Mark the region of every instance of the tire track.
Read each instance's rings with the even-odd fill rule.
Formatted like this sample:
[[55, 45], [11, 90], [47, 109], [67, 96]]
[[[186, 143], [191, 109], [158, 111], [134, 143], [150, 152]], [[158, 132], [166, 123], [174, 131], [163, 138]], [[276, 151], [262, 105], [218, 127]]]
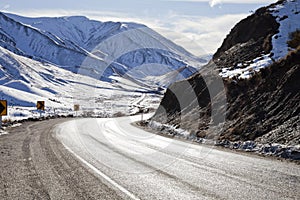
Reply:
[[28, 178], [27, 182], [31, 189], [30, 193], [33, 197], [34, 199], [39, 198], [45, 199], [46, 200], [51, 199], [48, 193], [45, 189], [33, 163], [31, 155], [31, 148], [30, 150], [31, 139], [33, 135], [33, 134], [30, 129], [30, 128], [32, 125], [27, 127], [27, 136], [23, 142], [22, 148], [24, 163], [24, 165], [27, 171], [26, 177]]
[[178, 177], [167, 172], [157, 168], [147, 163], [137, 159], [122, 152], [116, 148], [105, 143], [99, 140], [93, 136], [92, 135], [88, 135], [88, 137], [89, 137], [96, 142], [117, 154], [122, 156], [137, 163], [146, 167], [168, 178], [169, 179], [176, 181], [174, 182], [179, 182], [191, 190], [195, 192], [201, 192], [202, 195], [208, 197], [212, 199], [225, 199], [210, 191], [200, 187], [192, 184]]
[[56, 119], [32, 123], [33, 122], [25, 122], [21, 127], [11, 128], [8, 130], [10, 134], [0, 138], [0, 148], [1, 152], [0, 163], [1, 168], [0, 175], [0, 199], [44, 199], [92, 199], [126, 199], [125, 195], [118, 191], [107, 183], [96, 176], [89, 170], [70, 153], [64, 147], [53, 135], [52, 129], [56, 125], [61, 123], [67, 120]]

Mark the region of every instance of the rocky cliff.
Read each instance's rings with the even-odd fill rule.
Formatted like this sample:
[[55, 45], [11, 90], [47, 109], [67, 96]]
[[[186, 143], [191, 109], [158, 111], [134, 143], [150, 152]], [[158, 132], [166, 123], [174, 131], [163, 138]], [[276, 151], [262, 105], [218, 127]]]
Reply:
[[[298, 1], [280, 1], [275, 4], [259, 9], [255, 13], [238, 23], [231, 31], [225, 39], [222, 45], [214, 55], [210, 63], [197, 74], [186, 80], [175, 83], [169, 87], [155, 115], [151, 120], [186, 130], [193, 136], [200, 138], [212, 138], [216, 140], [244, 141], [249, 140], [254, 140], [264, 143], [277, 143], [291, 145], [300, 145], [300, 133], [300, 47], [297, 20], [300, 21], [300, 16], [297, 10]], [[295, 27], [287, 29], [284, 25], [294, 23]], [[223, 82], [218, 86], [217, 81]], [[279, 38], [286, 38], [284, 41]]]

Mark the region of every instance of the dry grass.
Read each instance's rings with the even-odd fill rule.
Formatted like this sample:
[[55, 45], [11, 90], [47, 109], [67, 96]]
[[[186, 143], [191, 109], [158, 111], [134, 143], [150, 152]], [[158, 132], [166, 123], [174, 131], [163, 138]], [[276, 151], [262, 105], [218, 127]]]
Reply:
[[8, 124], [12, 123], [12, 120], [9, 118], [5, 118], [7, 119], [3, 119], [2, 122], [4, 124]]
[[300, 31], [298, 28], [298, 30], [290, 34], [290, 39], [287, 43], [289, 47], [295, 49], [300, 46]]
[[113, 116], [114, 117], [121, 117], [125, 116], [125, 114], [121, 112], [116, 112], [118, 113], [114, 113]]

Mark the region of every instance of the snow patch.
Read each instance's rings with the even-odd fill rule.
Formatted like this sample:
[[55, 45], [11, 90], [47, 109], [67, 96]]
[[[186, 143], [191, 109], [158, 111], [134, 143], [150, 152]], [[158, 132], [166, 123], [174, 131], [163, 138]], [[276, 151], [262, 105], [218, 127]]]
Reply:
[[300, 30], [300, 9], [299, 0], [288, 0], [282, 5], [278, 5], [270, 10], [277, 21], [280, 25], [279, 29], [279, 33], [273, 36], [272, 40], [273, 50], [272, 48], [273, 57], [276, 61], [286, 56], [290, 50], [287, 43], [290, 39], [290, 33], [292, 33], [298, 30]]
[[258, 154], [272, 156], [290, 159], [296, 160], [300, 160], [300, 145], [290, 146], [275, 143], [265, 144], [258, 143], [254, 141], [244, 141], [246, 142], [241, 141], [235, 142], [231, 142], [227, 140], [222, 140], [224, 141], [220, 141], [215, 145], [220, 146], [224, 146], [222, 147], [238, 150], [249, 152], [253, 152]]
[[9, 134], [9, 133], [3, 130], [0, 130], [0, 136]]
[[236, 77], [239, 79], [247, 79], [251, 77], [257, 72], [273, 63], [273, 61], [270, 57], [270, 54], [269, 54], [257, 58], [253, 60], [249, 66], [245, 68], [238, 68], [243, 65], [240, 62], [237, 67], [237, 68], [233, 69], [225, 68], [223, 68], [221, 73], [219, 75], [224, 78], [231, 78]]
[[[239, 79], [247, 79], [251, 78], [254, 74], [262, 69], [271, 65], [275, 61], [277, 61], [283, 58], [287, 55], [289, 51], [294, 49], [289, 48], [287, 42], [291, 39], [290, 34], [300, 29], [300, 9], [299, 0], [288, 0], [282, 4], [281, 4], [269, 9], [280, 25], [279, 28], [279, 32], [272, 37], [272, 48], [271, 53], [257, 58], [252, 61], [244, 62], [246, 63], [250, 63], [249, 65], [240, 63], [236, 66], [232, 66], [232, 68], [223, 68], [219, 75], [224, 78], [233, 78], [235, 77]], [[244, 66], [246, 68], [240, 68]]]
[[179, 128], [175, 127], [177, 126], [167, 124], [163, 124], [155, 121], [149, 120], [151, 121], [147, 121], [147, 126], [152, 129], [159, 132], [160, 133], [167, 136], [177, 138], [179, 139], [183, 139], [198, 143], [214, 145], [216, 143], [213, 141], [208, 139], [202, 138], [197, 137], [195, 134], [191, 134], [189, 131]]

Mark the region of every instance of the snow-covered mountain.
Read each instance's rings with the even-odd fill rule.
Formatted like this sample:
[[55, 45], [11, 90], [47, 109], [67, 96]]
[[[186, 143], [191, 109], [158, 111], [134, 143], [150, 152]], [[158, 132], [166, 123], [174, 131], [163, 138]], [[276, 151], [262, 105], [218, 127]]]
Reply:
[[162, 89], [175, 81], [189, 77], [205, 64], [205, 60], [195, 57], [185, 50], [144, 25], [133, 23], [109, 22], [100, 22], [80, 16], [51, 18], [47, 17], [37, 18], [29, 18], [7, 13], [0, 13], [0, 98], [8, 100], [10, 107], [10, 117], [21, 115], [30, 115], [30, 108], [34, 113], [36, 100], [45, 100], [49, 112], [67, 112], [73, 109], [73, 104], [80, 104], [82, 109], [86, 112], [105, 113], [134, 113], [138, 107], [135, 102], [139, 104], [158, 104]]
[[[73, 17], [43, 18], [28, 18], [6, 13], [0, 13], [0, 28], [1, 46], [19, 55], [23, 55], [36, 60], [51, 63], [62, 67], [73, 72], [80, 73], [97, 79], [110, 80], [111, 75], [123, 76], [136, 67], [148, 64], [159, 64], [170, 72], [174, 70], [181, 70], [177, 79], [188, 77], [197, 71], [197, 69], [206, 61], [195, 57], [180, 47], [160, 35], [144, 25], [132, 23], [108, 22], [101, 22], [78, 16]], [[142, 83], [147, 82], [146, 76], [158, 76], [157, 70], [147, 70], [143, 71], [144, 76], [130, 77]], [[194, 63], [195, 67], [190, 65]]]

